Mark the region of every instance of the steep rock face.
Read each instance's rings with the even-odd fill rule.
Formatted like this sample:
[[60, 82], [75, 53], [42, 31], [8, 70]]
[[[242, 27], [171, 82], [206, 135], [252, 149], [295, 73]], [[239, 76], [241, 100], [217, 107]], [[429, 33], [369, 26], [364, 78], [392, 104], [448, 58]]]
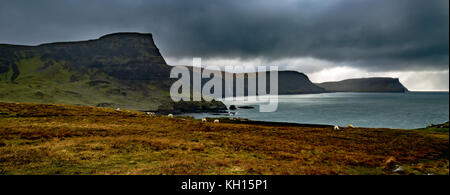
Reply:
[[[299, 94], [307, 94], [320, 93], [327, 92], [323, 89], [310, 81], [307, 75], [296, 71], [278, 71], [278, 95]], [[244, 92], [244, 96], [247, 96], [248, 94], [249, 79], [255, 79], [256, 83], [256, 94], [259, 95], [257, 91], [259, 90], [258, 82], [260, 73], [235, 73], [212, 71], [220, 78], [222, 85], [222, 97], [230, 97], [230, 93], [235, 94], [232, 96], [237, 96], [236, 88], [239, 84], [237, 82], [237, 78], [244, 78], [244, 86], [243, 84]], [[270, 72], [266, 72], [266, 93], [268, 94], [270, 91], [270, 82], [274, 82], [274, 79], [271, 80]], [[233, 78], [233, 83], [232, 87], [226, 85], [225, 81], [225, 77]], [[198, 73], [193, 73], [192, 67], [188, 67], [191, 74], [191, 79], [194, 76], [199, 77]], [[202, 79], [202, 86], [206, 83], [212, 79], [210, 78], [208, 79]], [[191, 86], [193, 85], [193, 81], [191, 80]], [[203, 72], [206, 69], [202, 69]]]
[[[8, 72], [8, 66], [24, 59], [33, 59], [42, 63], [63, 62], [65, 67], [74, 71], [83, 73], [88, 69], [95, 69], [115, 78], [123, 80], [146, 80], [163, 77], [168, 78], [169, 69], [154, 42], [151, 34], [127, 33], [116, 33], [101, 37], [100, 39], [94, 40], [75, 42], [65, 42], [45, 44], [37, 46], [23, 46], [1, 45], [0, 50], [2, 54], [0, 57], [1, 61], [7, 63], [0, 63], [0, 73]], [[12, 76], [11, 80], [17, 79]], [[47, 66], [52, 64], [46, 64]]]
[[322, 88], [323, 87], [318, 86], [310, 81], [307, 75], [294, 71], [280, 71], [279, 74], [279, 94], [301, 94], [318, 93], [322, 93], [326, 91]]
[[[167, 65], [164, 59], [155, 44], [151, 34], [129, 33], [116, 33], [107, 35], [95, 40], [53, 43], [36, 46], [21, 46], [0, 44], [0, 101], [13, 102], [59, 103], [67, 104], [118, 107], [142, 110], [157, 110], [163, 107], [167, 111], [167, 106], [171, 101], [169, 94], [170, 87], [174, 80], [169, 78], [171, 67]], [[226, 108], [221, 102], [216, 102], [213, 109]], [[198, 103], [202, 109], [207, 110], [209, 106], [202, 106]]]
[[[310, 81], [308, 77], [304, 74], [299, 72], [293, 71], [278, 71], [278, 94], [282, 95], [297, 94], [303, 94], [322, 93], [326, 91], [323, 88], [319, 87]], [[266, 87], [267, 93], [269, 93], [270, 87], [270, 82], [275, 82], [270, 76], [270, 72], [266, 72]], [[247, 95], [248, 81], [249, 76], [245, 73], [244, 78], [246, 78], [244, 83], [245, 95]], [[256, 75], [256, 80], [260, 79]], [[237, 86], [237, 84], [234, 85]], [[257, 88], [258, 90], [258, 85]]]
[[329, 92], [402, 92], [400, 93], [408, 92], [408, 89], [402, 85], [398, 78], [384, 78], [378, 77], [380, 78], [369, 78], [349, 79], [341, 81], [335, 82], [330, 82], [318, 83], [317, 85], [323, 88]]

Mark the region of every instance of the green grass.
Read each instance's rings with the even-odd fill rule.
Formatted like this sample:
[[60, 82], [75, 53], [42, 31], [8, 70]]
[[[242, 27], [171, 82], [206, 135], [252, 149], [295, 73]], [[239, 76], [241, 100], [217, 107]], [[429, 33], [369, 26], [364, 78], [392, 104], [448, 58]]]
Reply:
[[431, 125], [425, 128], [422, 128], [416, 130], [423, 131], [433, 132], [442, 133], [449, 133], [449, 122], [446, 122], [446, 123], [438, 125]]
[[[20, 74], [14, 82], [10, 82], [9, 79], [3, 79], [0, 82], [0, 101], [7, 102], [25, 102], [48, 103], [54, 103], [76, 105], [87, 105], [94, 106], [100, 103], [112, 103], [117, 105], [117, 107], [122, 107], [132, 109], [139, 109], [156, 110], [160, 104], [160, 101], [169, 99], [169, 97], [162, 94], [154, 93], [149, 97], [144, 96], [141, 92], [127, 89], [127, 86], [122, 87], [119, 81], [103, 73], [99, 73], [94, 70], [90, 70], [86, 75], [75, 75], [81, 79], [75, 82], [70, 82], [70, 79], [75, 73], [68, 71], [64, 66], [64, 62], [53, 63], [45, 69], [40, 70], [45, 62], [40, 61], [38, 57], [24, 60], [17, 62]], [[99, 86], [91, 86], [87, 84], [90, 80], [89, 77], [95, 77], [102, 80], [110, 81], [111, 84], [103, 84]], [[112, 90], [121, 91], [127, 94], [125, 95], [107, 93]], [[159, 89], [157, 86], [148, 84], [148, 87], [150, 91]], [[11, 73], [2, 75], [9, 78]]]

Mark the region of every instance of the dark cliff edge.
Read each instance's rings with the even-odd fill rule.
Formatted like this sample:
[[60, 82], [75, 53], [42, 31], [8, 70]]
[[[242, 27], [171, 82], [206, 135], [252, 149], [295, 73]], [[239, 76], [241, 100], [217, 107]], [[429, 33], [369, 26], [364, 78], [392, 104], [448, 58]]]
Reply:
[[[324, 89], [318, 86], [310, 81], [306, 74], [295, 71], [278, 71], [278, 95], [303, 94], [311, 94], [322, 93], [326, 92]], [[243, 96], [248, 96], [249, 79], [255, 79], [256, 85], [254, 94], [259, 95], [258, 91], [259, 87], [258, 82], [260, 73], [233, 73], [221, 71], [210, 71], [215, 73], [214, 76], [218, 76], [221, 81], [222, 87], [222, 96], [217, 98], [232, 97], [227, 94], [233, 94], [234, 97], [238, 96], [236, 86], [238, 87], [237, 78], [243, 78], [244, 82], [243, 89], [244, 87], [244, 92]], [[270, 87], [271, 79], [270, 72], [265, 72], [266, 76], [266, 94], [270, 94]], [[225, 80], [225, 76], [229, 76], [233, 78], [233, 84], [232, 88], [226, 85]], [[192, 67], [186, 66], [189, 69], [191, 78], [195, 77], [201, 77], [197, 73], [193, 71]], [[209, 81], [213, 79], [213, 75], [212, 78], [203, 78], [201, 81], [202, 87]], [[193, 81], [191, 79], [191, 86], [193, 85]], [[204, 67], [201, 71], [205, 71]]]
[[[152, 111], [158, 111], [164, 113], [209, 112], [219, 112], [228, 109], [221, 101], [207, 102], [172, 102], [169, 92], [172, 83], [179, 79], [170, 79], [170, 72], [172, 67], [167, 64], [154, 42], [152, 34], [132, 33], [115, 33], [103, 36], [98, 39], [82, 41], [49, 43], [35, 46], [27, 46], [4, 44], [0, 44], [0, 102], [26, 102], [97, 106]], [[305, 94], [331, 92], [404, 92], [408, 91], [397, 79], [385, 78], [351, 79], [338, 82], [330, 82], [315, 84], [310, 81], [307, 75], [294, 71], [278, 71], [278, 94]], [[233, 73], [220, 72], [222, 83], [222, 97], [215, 98], [225, 98], [225, 91], [232, 91], [236, 94], [236, 81], [233, 82], [233, 88], [227, 88], [224, 81], [225, 75]], [[244, 96], [248, 95], [248, 79], [252, 77], [258, 78], [255, 74], [242, 73], [233, 75], [244, 77]], [[270, 90], [270, 73], [266, 72], [267, 83], [266, 88], [268, 94]], [[209, 79], [202, 79], [203, 86]], [[192, 77], [194, 71], [190, 68]]]
[[396, 92], [403, 93], [408, 92], [408, 89], [400, 82], [398, 78], [378, 77], [373, 78], [367, 78], [349, 79], [335, 82], [331, 82], [317, 83], [317, 85], [323, 88], [328, 92]]
[[278, 75], [279, 89], [279, 94], [285, 95], [292, 94], [306, 94], [321, 93], [325, 92], [325, 89], [311, 82], [306, 74], [294, 71], [279, 71]]
[[25, 46], [5, 44], [0, 44], [0, 102], [22, 102], [51, 103], [77, 105], [86, 105], [104, 107], [117, 107], [126, 109], [159, 111], [166, 112], [203, 112], [225, 110], [226, 106], [221, 102], [191, 102], [187, 108], [180, 108], [182, 103], [176, 103], [171, 100], [169, 92], [170, 86], [175, 80], [169, 78], [171, 67], [167, 65], [153, 39], [152, 34], [132, 33], [115, 33], [103, 36], [98, 39], [84, 41], [51, 43], [34, 46]]

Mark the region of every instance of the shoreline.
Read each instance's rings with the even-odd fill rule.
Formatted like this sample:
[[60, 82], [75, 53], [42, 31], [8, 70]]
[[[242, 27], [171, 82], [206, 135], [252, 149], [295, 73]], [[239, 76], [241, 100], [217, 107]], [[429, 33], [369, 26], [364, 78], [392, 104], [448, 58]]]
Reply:
[[[206, 110], [195, 112], [175, 112], [165, 111], [143, 110], [128, 110], [130, 111], [139, 112], [144, 114], [147, 112], [152, 112], [159, 116], [164, 116], [168, 114], [173, 114], [178, 117], [192, 117], [196, 120], [200, 120], [200, 118], [195, 119], [196, 118], [189, 114], [207, 114], [218, 117], [205, 117], [211, 119], [219, 119], [224, 122], [238, 124], [258, 125], [273, 126], [299, 127], [323, 127], [321, 128], [330, 127], [334, 127], [334, 125], [324, 124], [304, 123], [290, 122], [268, 121], [252, 120], [252, 119], [237, 117], [229, 117], [230, 110], [226, 110], [212, 111]], [[115, 108], [107, 107], [103, 107], [84, 105], [53, 104], [49, 103], [20, 102], [0, 102], [0, 106], [2, 104], [18, 104], [41, 105], [66, 106], [81, 107], [87, 107], [103, 109], [111, 109], [115, 110]], [[378, 129], [406, 130], [412, 130], [423, 129], [427, 128], [431, 126], [437, 126], [449, 123], [445, 121], [441, 123], [431, 124], [421, 127], [404, 129], [404, 128], [373, 127], [368, 127], [358, 126], [355, 128]], [[0, 117], [3, 115], [5, 118], [5, 114], [0, 111]], [[341, 126], [337, 125], [342, 128], [346, 126]], [[40, 117], [46, 117], [45, 115]], [[336, 93], [341, 93], [340, 91]], [[245, 108], [240, 108], [246, 110]]]
[[448, 160], [449, 138], [448, 127], [435, 126], [422, 130], [409, 130], [376, 128], [344, 127], [337, 131], [329, 126], [255, 121], [229, 121], [219, 118], [220, 122], [216, 123], [211, 120], [206, 122], [190, 117], [170, 117], [163, 115], [151, 116], [139, 111], [79, 106], [44, 104], [0, 103], [0, 175], [26, 174], [37, 175], [45, 174], [58, 175], [100, 175], [119, 174], [142, 175], [268, 175], [400, 175], [426, 175], [430, 174], [449, 175]]

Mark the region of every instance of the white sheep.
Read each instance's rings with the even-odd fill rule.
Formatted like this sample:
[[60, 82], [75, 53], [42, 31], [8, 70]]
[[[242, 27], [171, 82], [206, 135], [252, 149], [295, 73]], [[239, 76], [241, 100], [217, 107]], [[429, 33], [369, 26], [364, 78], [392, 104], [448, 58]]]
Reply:
[[219, 123], [219, 121], [220, 120], [216, 119], [215, 118], [214, 123]]
[[354, 128], [354, 127], [351, 123], [350, 125], [349, 123], [348, 128]]
[[202, 118], [201, 120], [203, 123], [207, 122], [207, 119], [206, 118]]
[[146, 112], [147, 115], [151, 116], [155, 116], [155, 113], [153, 112]]
[[173, 118], [174, 117], [173, 114], [168, 114], [168, 116], [167, 114], [168, 118]]
[[121, 109], [120, 108], [116, 108], [116, 111], [120, 111]]
[[333, 130], [338, 131], [341, 129], [339, 127], [335, 125], [333, 128]]

